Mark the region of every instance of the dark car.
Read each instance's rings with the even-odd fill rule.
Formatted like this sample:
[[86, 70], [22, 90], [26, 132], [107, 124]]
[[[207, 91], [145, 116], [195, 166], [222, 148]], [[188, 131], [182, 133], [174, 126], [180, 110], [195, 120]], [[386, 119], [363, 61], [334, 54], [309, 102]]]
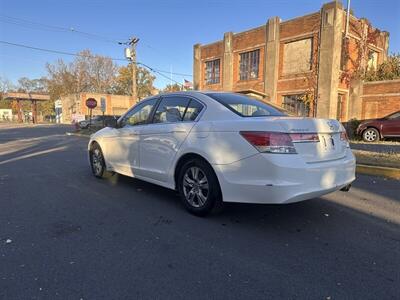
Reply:
[[382, 118], [376, 119], [367, 120], [363, 122], [358, 126], [357, 131], [358, 135], [362, 136], [363, 140], [367, 142], [372, 142], [377, 141], [384, 138], [395, 137], [400, 137], [400, 111], [396, 111], [398, 112], [393, 113]]
[[90, 120], [84, 120], [77, 123], [77, 127], [80, 127], [77, 129], [84, 129], [89, 128], [89, 126], [97, 128], [99, 128], [103, 127], [103, 119], [104, 121], [104, 126], [107, 126], [113, 119], [117, 119], [121, 116], [114, 116], [104, 115], [106, 116], [98, 115], [100, 116], [95, 116]]

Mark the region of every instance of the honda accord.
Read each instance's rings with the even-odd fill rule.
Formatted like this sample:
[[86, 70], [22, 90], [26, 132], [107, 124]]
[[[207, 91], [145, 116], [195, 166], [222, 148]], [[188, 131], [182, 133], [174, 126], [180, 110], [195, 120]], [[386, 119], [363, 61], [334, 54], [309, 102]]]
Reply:
[[345, 129], [337, 120], [296, 117], [290, 116], [275, 106], [236, 93], [189, 91], [154, 96], [141, 101], [130, 109], [113, 124], [93, 134], [88, 145], [89, 160], [93, 174], [100, 178], [110, 176], [117, 173], [133, 177], [168, 188], [177, 190], [184, 205], [194, 215], [204, 215], [223, 202], [266, 203], [282, 204], [296, 202], [317, 197], [342, 189], [347, 189], [355, 178], [355, 159], [350, 149]]

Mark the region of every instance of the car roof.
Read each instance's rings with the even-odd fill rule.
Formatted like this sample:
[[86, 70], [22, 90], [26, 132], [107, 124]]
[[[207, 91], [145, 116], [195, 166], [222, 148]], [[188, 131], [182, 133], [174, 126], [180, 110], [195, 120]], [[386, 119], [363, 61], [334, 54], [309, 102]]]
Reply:
[[225, 91], [221, 91], [203, 90], [193, 90], [189, 91], [181, 91], [169, 92], [161, 93], [158, 95], [157, 96], [173, 95], [177, 94], [182, 95], [195, 96], [200, 94], [201, 95], [206, 95], [218, 93], [223, 94], [237, 94], [239, 93]]
[[[183, 95], [192, 96], [201, 95], [205, 95], [209, 97], [213, 100], [215, 101], [214, 97], [210, 97], [211, 94], [236, 94], [245, 96], [249, 96], [248, 95], [240, 93], [235, 92], [223, 91], [203, 90], [194, 90], [190, 91], [184, 91], [168, 92], [157, 95], [157, 96], [170, 95]], [[288, 115], [292, 115], [293, 114], [289, 112], [282, 107], [270, 101], [258, 99], [257, 98], [249, 97], [251, 98], [262, 102], [288, 114]]]

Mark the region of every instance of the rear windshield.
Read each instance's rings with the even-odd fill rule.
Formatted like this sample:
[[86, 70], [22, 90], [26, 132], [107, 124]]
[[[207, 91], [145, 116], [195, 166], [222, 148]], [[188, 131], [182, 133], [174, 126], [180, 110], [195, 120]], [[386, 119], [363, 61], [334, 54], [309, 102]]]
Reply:
[[219, 102], [235, 113], [243, 117], [253, 117], [276, 116], [285, 116], [287, 115], [284, 111], [267, 104], [258, 100], [249, 97], [244, 95], [232, 93], [209, 93], [207, 95]]

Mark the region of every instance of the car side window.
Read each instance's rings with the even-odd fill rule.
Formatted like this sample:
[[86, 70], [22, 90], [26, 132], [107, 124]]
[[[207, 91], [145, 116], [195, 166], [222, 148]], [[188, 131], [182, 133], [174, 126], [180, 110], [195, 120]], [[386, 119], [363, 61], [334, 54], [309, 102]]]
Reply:
[[127, 125], [133, 126], [137, 125], [141, 125], [146, 123], [151, 113], [154, 106], [157, 102], [157, 99], [152, 99], [144, 102], [140, 104], [135, 107], [123, 117], [122, 121], [120, 126], [123, 127]]
[[388, 119], [393, 120], [395, 120], [400, 119], [400, 112], [396, 112], [398, 113], [395, 113], [389, 116]]
[[153, 123], [168, 123], [181, 122], [185, 113], [187, 107], [190, 101], [190, 98], [182, 97], [173, 96], [169, 97], [164, 97], [161, 101], [154, 115]]
[[192, 99], [191, 99], [184, 116], [183, 119], [185, 121], [194, 121], [203, 109], [203, 105], [197, 101]]

